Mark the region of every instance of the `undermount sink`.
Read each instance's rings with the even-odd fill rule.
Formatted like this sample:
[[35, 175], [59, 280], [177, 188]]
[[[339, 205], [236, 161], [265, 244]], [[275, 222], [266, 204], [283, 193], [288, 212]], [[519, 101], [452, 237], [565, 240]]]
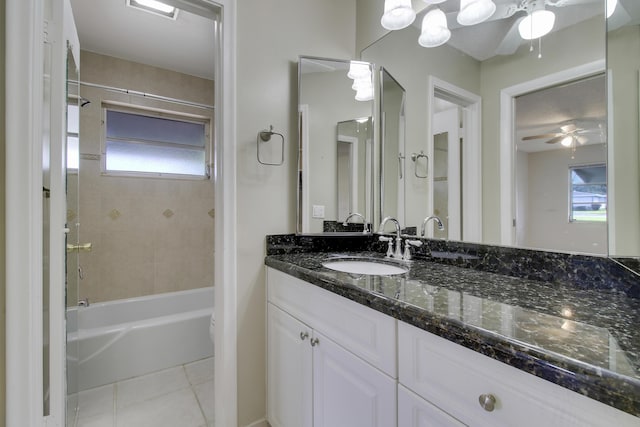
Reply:
[[369, 275], [381, 275], [385, 276], [403, 274], [409, 270], [401, 266], [388, 264], [375, 261], [363, 260], [343, 259], [345, 260], [333, 260], [325, 262], [322, 265], [327, 268], [336, 271], [354, 274]]

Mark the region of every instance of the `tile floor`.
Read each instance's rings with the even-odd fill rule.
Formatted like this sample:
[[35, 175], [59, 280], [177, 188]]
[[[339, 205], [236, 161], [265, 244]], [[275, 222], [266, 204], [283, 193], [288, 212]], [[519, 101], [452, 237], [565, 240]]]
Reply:
[[115, 383], [80, 392], [78, 395], [79, 409], [75, 422], [68, 425], [77, 427], [212, 427], [214, 418], [213, 377], [213, 357], [202, 360]]

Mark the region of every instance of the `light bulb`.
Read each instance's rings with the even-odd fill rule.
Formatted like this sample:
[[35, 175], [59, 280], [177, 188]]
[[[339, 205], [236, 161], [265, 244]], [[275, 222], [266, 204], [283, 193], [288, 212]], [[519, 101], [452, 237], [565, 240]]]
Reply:
[[607, 0], [606, 5], [606, 15], [608, 19], [614, 12], [616, 8], [618, 1], [619, 0]]
[[570, 147], [572, 145], [573, 141], [573, 137], [570, 135], [566, 136], [561, 140], [561, 145], [566, 147]]
[[439, 46], [447, 42], [451, 38], [451, 33], [447, 26], [446, 16], [442, 10], [438, 9], [433, 9], [424, 16], [422, 23], [422, 29], [418, 41], [421, 46], [429, 48]]
[[535, 10], [521, 21], [518, 27], [519, 33], [522, 38], [526, 40], [537, 39], [549, 33], [553, 28], [555, 21], [555, 15], [552, 11], [544, 10]]
[[492, 16], [496, 9], [495, 3], [491, 0], [461, 0], [460, 11], [457, 16], [457, 22], [461, 25], [467, 26], [479, 24]]
[[392, 30], [399, 30], [407, 27], [412, 24], [415, 19], [416, 15], [415, 11], [411, 8], [411, 0], [385, 0], [384, 7], [384, 13], [381, 19], [381, 24], [385, 29]]

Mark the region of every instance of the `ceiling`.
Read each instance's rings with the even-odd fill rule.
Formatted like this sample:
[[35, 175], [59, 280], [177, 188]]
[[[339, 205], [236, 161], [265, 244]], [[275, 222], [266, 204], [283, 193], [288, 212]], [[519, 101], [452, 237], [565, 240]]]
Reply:
[[125, 0], [71, 0], [74, 17], [82, 49], [110, 56], [154, 66], [208, 79], [214, 79], [214, 51], [212, 47], [214, 38], [214, 25], [212, 20], [180, 9], [176, 19], [174, 20], [127, 6]]

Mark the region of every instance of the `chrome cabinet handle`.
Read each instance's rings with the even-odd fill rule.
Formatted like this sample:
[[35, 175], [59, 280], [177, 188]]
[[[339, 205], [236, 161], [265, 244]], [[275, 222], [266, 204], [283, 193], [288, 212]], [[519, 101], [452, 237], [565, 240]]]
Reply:
[[309, 336], [308, 332], [300, 332], [300, 339], [304, 341], [305, 339], [309, 337]]
[[488, 412], [490, 412], [494, 410], [495, 409], [496, 399], [492, 394], [483, 394], [479, 396], [479, 403], [482, 408]]
[[310, 341], [311, 346], [314, 347], [319, 344], [319, 339], [317, 338], [312, 338]]

